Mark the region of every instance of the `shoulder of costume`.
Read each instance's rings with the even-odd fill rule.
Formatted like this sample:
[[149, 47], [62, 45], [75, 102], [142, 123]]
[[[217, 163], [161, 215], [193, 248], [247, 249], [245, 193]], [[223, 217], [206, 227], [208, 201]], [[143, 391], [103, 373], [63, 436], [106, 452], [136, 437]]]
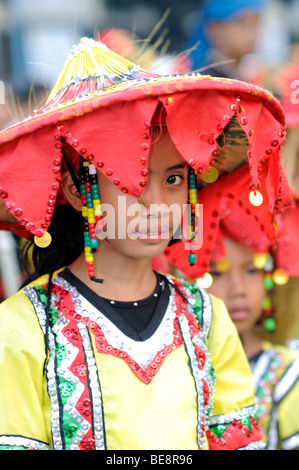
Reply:
[[195, 283], [190, 282], [188, 279], [180, 278], [171, 275], [166, 276], [171, 285], [173, 285], [177, 292], [179, 291], [188, 303], [189, 308], [187, 307], [188, 313], [192, 313], [195, 318], [202, 327], [204, 335], [205, 335], [206, 339], [209, 335], [213, 314], [213, 306], [211, 297], [206, 290], [200, 287]]
[[293, 362], [298, 362], [299, 364], [299, 350], [295, 350], [290, 348], [286, 345], [282, 344], [275, 344], [269, 341], [264, 340], [266, 341], [263, 341], [263, 350], [268, 352], [272, 352], [273, 356], [282, 356], [286, 364], [289, 364]]
[[[0, 310], [6, 310], [12, 306], [12, 307], [20, 301], [24, 296], [27, 297], [26, 292], [26, 290], [30, 290], [32, 288], [42, 288], [47, 286], [49, 281], [49, 274], [45, 274], [27, 284], [23, 287], [17, 292], [13, 295], [1, 302], [0, 306]], [[52, 279], [56, 279], [54, 278], [65, 268], [61, 268], [53, 273]]]

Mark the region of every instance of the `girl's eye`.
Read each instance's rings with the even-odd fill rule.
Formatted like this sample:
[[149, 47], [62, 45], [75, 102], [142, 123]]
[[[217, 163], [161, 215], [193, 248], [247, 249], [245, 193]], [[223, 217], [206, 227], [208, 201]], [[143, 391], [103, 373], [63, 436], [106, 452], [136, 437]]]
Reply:
[[176, 174], [178, 175], [172, 175], [167, 178], [167, 184], [172, 185], [177, 185], [181, 184], [184, 180], [184, 176], [182, 175]]
[[256, 274], [260, 272], [260, 270], [254, 267], [250, 268], [248, 268], [246, 272], [248, 273], [246, 274], [252, 275]]
[[214, 278], [220, 278], [222, 275], [223, 277], [224, 271], [218, 271], [214, 270], [216, 271], [210, 271], [211, 276]]

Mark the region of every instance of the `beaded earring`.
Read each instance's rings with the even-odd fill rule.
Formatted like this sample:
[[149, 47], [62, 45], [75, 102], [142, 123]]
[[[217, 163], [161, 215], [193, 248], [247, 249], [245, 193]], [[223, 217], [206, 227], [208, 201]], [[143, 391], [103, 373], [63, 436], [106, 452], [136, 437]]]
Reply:
[[[194, 241], [196, 234], [197, 225], [197, 221], [198, 213], [197, 215], [198, 203], [198, 196], [196, 182], [196, 178], [197, 172], [193, 168], [189, 166], [188, 169], [188, 187], [189, 205], [190, 205], [188, 213], [188, 228], [189, 242]], [[190, 266], [194, 266], [196, 262], [196, 252], [191, 248], [189, 251], [188, 259]]]
[[90, 279], [93, 281], [102, 283], [103, 279], [97, 279], [95, 275], [94, 258], [93, 254], [99, 246], [99, 242], [96, 235], [96, 226], [102, 219], [101, 204], [97, 180], [97, 171], [95, 166], [80, 156], [80, 168], [79, 175], [80, 193], [82, 205], [83, 228], [84, 246], [85, 258]]
[[263, 268], [265, 274], [264, 279], [264, 286], [267, 292], [265, 297], [263, 301], [263, 325], [266, 331], [272, 332], [276, 329], [276, 324], [275, 320], [272, 315], [272, 307], [271, 292], [274, 286], [273, 278], [272, 273], [273, 275], [273, 258], [269, 255], [266, 259], [265, 264]]

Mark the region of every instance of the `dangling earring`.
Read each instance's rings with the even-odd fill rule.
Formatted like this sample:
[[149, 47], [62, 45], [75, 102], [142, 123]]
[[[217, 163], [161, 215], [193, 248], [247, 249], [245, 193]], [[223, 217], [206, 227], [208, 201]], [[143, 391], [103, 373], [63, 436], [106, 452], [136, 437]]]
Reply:
[[97, 180], [97, 171], [95, 166], [80, 156], [80, 170], [79, 174], [80, 184], [80, 193], [82, 206], [83, 228], [84, 246], [85, 258], [90, 279], [93, 281], [102, 283], [103, 279], [97, 279], [95, 275], [94, 258], [93, 254], [96, 250], [98, 248], [99, 242], [96, 235], [96, 224], [102, 220], [100, 197]]
[[[192, 168], [188, 166], [188, 187], [189, 205], [190, 205], [188, 213], [188, 234], [189, 242], [191, 242], [195, 239], [197, 226], [197, 221], [198, 213], [197, 215], [198, 203], [198, 196], [196, 182], [196, 178], [197, 172]], [[190, 266], [194, 266], [196, 262], [196, 252], [191, 248], [189, 252], [188, 259]]]

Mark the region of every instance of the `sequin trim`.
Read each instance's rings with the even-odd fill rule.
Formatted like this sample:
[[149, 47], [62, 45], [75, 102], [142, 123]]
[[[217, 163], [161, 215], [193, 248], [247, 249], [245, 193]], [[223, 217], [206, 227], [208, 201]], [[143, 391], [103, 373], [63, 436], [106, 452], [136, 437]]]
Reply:
[[4, 436], [0, 436], [0, 446], [11, 448], [12, 450], [16, 448], [31, 450], [50, 450], [50, 448], [48, 444], [38, 441], [34, 439], [31, 439], [20, 436], [10, 436], [2, 435]]
[[93, 428], [95, 440], [95, 450], [105, 450], [106, 446], [105, 441], [105, 436], [103, 412], [102, 395], [98, 375], [97, 368], [90, 337], [88, 330], [83, 322], [79, 322], [79, 330], [82, 338], [85, 351], [87, 369], [89, 378], [89, 384], [91, 393], [93, 413]]
[[258, 441], [256, 442], [250, 443], [250, 444], [244, 447], [238, 449], [236, 449], [241, 451], [244, 450], [264, 450], [265, 448], [265, 443], [261, 442], [263, 441]]
[[206, 370], [200, 369], [198, 362], [196, 351], [192, 339], [191, 334], [186, 316], [181, 316], [179, 320], [181, 331], [189, 358], [190, 358], [190, 365], [194, 379], [197, 393], [197, 406], [198, 412], [197, 437], [199, 449], [202, 450], [206, 447], [206, 440], [205, 427], [208, 410], [207, 411], [207, 406], [210, 400], [210, 396], [212, 395], [212, 390], [206, 387], [207, 382], [205, 380], [207, 376]]
[[254, 405], [249, 407], [243, 408], [239, 410], [233, 411], [230, 413], [224, 414], [222, 415], [212, 416], [210, 421], [212, 426], [213, 425], [222, 424], [226, 424], [230, 423], [234, 420], [242, 420], [246, 418], [251, 418], [249, 417], [254, 416], [257, 410], [257, 406], [255, 405]]
[[282, 441], [282, 446], [283, 450], [294, 450], [299, 448], [299, 433], [289, 438]]

